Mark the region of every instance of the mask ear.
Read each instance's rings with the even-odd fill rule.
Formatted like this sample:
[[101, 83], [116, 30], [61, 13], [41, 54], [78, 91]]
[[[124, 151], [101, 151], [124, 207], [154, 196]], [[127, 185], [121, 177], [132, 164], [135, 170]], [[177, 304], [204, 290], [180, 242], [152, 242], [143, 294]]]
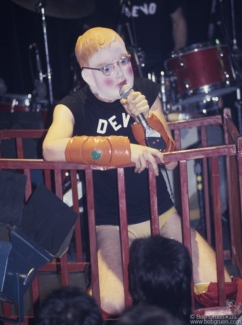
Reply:
[[92, 75], [91, 70], [85, 69], [84, 68], [81, 72], [83, 80], [89, 85], [92, 85], [93, 83], [93, 79]]

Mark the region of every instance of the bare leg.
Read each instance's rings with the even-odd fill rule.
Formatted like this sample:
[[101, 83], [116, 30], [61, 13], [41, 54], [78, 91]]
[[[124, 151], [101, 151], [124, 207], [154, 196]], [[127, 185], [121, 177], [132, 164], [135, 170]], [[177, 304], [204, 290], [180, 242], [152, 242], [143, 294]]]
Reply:
[[112, 226], [98, 226], [97, 229], [98, 260], [98, 264], [99, 278], [100, 288], [101, 308], [106, 312], [113, 315], [118, 314], [123, 311], [125, 306], [124, 303], [123, 275], [122, 274], [121, 253], [119, 231], [118, 229]]
[[[194, 283], [211, 282], [217, 282], [216, 257], [215, 252], [203, 238], [193, 229], [191, 231], [192, 261], [193, 263], [193, 279]], [[173, 238], [182, 243], [182, 236], [181, 219], [177, 213], [173, 213], [167, 220], [161, 229], [159, 233], [165, 237]], [[226, 269], [225, 270], [225, 282], [231, 282], [231, 279]]]
[[[99, 226], [96, 230], [97, 235], [98, 257], [98, 265], [100, 288], [101, 308], [108, 313], [113, 315], [121, 313], [125, 307], [123, 280], [121, 256], [120, 236], [118, 227], [112, 226]], [[150, 236], [150, 222], [149, 221], [134, 225], [130, 225], [128, 228], [129, 246], [133, 240], [138, 237], [143, 237]]]

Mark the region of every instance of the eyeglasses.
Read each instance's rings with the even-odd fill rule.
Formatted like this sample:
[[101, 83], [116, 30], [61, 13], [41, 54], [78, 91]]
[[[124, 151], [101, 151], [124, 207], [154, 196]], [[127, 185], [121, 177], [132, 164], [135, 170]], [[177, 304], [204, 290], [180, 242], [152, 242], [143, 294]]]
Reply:
[[128, 55], [122, 56], [118, 61], [114, 63], [108, 64], [100, 68], [82, 67], [82, 69], [86, 69], [95, 70], [101, 71], [105, 76], [108, 76], [112, 74], [115, 65], [118, 64], [119, 67], [122, 68], [126, 67], [130, 62], [131, 56], [129, 53]]

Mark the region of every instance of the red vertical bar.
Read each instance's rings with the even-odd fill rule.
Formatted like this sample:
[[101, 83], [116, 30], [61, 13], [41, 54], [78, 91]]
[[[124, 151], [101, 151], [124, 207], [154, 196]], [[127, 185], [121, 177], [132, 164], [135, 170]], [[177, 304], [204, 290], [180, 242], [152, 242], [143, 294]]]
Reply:
[[3, 302], [2, 304], [3, 312], [4, 317], [9, 317], [11, 314], [11, 305], [8, 303]]
[[24, 158], [23, 149], [23, 139], [21, 138], [16, 138], [16, 145], [17, 149], [16, 147], [17, 153], [17, 157], [18, 159], [22, 159]]
[[62, 200], [63, 198], [62, 180], [62, 175], [61, 170], [57, 169], [54, 170], [55, 187], [55, 193], [57, 196], [58, 197]]
[[[191, 242], [191, 238], [190, 217], [189, 201], [188, 192], [188, 184], [187, 165], [187, 161], [185, 160], [181, 160], [179, 164], [180, 170], [181, 193], [182, 215], [182, 225], [183, 243], [188, 249], [191, 257], [192, 259]], [[192, 280], [191, 287], [191, 296], [194, 297], [194, 285]], [[192, 307], [194, 311], [195, 306], [195, 302], [193, 297], [192, 302]]]
[[224, 272], [223, 251], [222, 228], [221, 216], [220, 195], [219, 172], [218, 161], [218, 157], [211, 157], [212, 165], [212, 182], [213, 204], [214, 224], [215, 230], [215, 234], [216, 256], [217, 270], [218, 284], [219, 306], [225, 306], [225, 301], [226, 297], [225, 292], [225, 283]]
[[190, 224], [190, 211], [189, 207], [188, 188], [187, 167], [187, 161], [183, 160], [181, 161], [180, 162], [180, 170], [181, 192], [182, 212], [182, 222], [183, 242], [184, 244], [188, 249], [191, 255], [191, 245]]
[[[239, 180], [239, 199], [238, 206], [239, 204], [238, 211], [238, 215], [237, 219], [232, 222], [237, 224], [238, 229], [241, 229], [242, 217], [242, 136], [240, 136], [237, 140], [237, 146], [238, 150], [237, 157], [238, 166]], [[233, 255], [235, 255], [234, 259], [236, 258], [237, 265], [239, 266], [240, 272], [242, 272], [242, 262], [241, 241], [241, 231], [235, 231], [235, 229], [234, 228], [233, 239], [233, 243], [230, 243], [234, 245], [232, 248], [233, 250]], [[229, 219], [233, 219], [235, 217], [234, 215]]]
[[[238, 153], [237, 157], [238, 161], [239, 179], [239, 185], [240, 191], [239, 195], [240, 199], [240, 211], [242, 211], [242, 136], [240, 136], [237, 140]], [[242, 221], [242, 216], [241, 219]]]
[[[205, 214], [206, 230], [206, 234], [207, 240], [210, 245], [212, 244], [211, 225], [210, 203], [209, 192], [209, 181], [208, 172], [207, 159], [205, 158], [203, 158], [203, 183], [204, 191], [203, 189], [204, 196]], [[202, 147], [207, 147], [207, 137], [206, 128], [207, 127], [203, 126], [201, 128], [201, 139]]]
[[37, 273], [32, 283], [32, 296], [33, 304], [36, 308], [36, 304], [38, 304], [38, 306], [40, 302], [40, 298], [39, 283], [39, 277]]
[[176, 129], [178, 130], [174, 130], [174, 140], [176, 144], [176, 150], [181, 150], [181, 141], [180, 134], [180, 130]]
[[45, 186], [50, 190], [52, 190], [51, 183], [51, 171], [49, 170], [44, 170], [44, 172]]
[[118, 182], [118, 191], [119, 203], [120, 225], [120, 231], [121, 249], [123, 276], [124, 290], [125, 302], [125, 306], [127, 307], [131, 306], [131, 298], [129, 292], [128, 266], [129, 260], [129, 250], [128, 227], [127, 216], [126, 201], [125, 184], [124, 173], [124, 169], [122, 168], [118, 168], [117, 170]]
[[[24, 169], [24, 174], [25, 174], [27, 178], [25, 190], [25, 200], [27, 201], [32, 193], [31, 175], [30, 170], [31, 169]], [[24, 167], [24, 162], [23, 165]]]
[[77, 262], [81, 262], [82, 260], [82, 247], [81, 232], [81, 228], [80, 217], [79, 208], [78, 193], [77, 174], [76, 170], [71, 170], [70, 175], [71, 173], [71, 185], [72, 193], [73, 207], [74, 211], [78, 214], [79, 217], [78, 217], [75, 228], [75, 246], [76, 250]]
[[[67, 253], [66, 253], [60, 258], [61, 272], [61, 278], [62, 286], [68, 286], [69, 282], [68, 273], [68, 267], [67, 263], [68, 263], [67, 257]], [[59, 197], [62, 201], [63, 197], [62, 180], [62, 175], [61, 170], [57, 169], [54, 170], [55, 188], [55, 192], [58, 198]]]
[[150, 197], [151, 217], [151, 229], [152, 235], [157, 235], [160, 233], [159, 224], [158, 212], [157, 199], [157, 194], [156, 177], [154, 171], [154, 170], [151, 164], [150, 163], [148, 167], [149, 181], [149, 191]]
[[98, 268], [97, 250], [96, 229], [95, 214], [94, 203], [93, 180], [92, 170], [87, 170], [85, 171], [86, 183], [87, 203], [88, 221], [89, 231], [90, 253], [91, 266], [92, 280], [92, 290], [93, 296], [95, 299], [98, 305], [100, 306], [100, 291], [99, 287]]

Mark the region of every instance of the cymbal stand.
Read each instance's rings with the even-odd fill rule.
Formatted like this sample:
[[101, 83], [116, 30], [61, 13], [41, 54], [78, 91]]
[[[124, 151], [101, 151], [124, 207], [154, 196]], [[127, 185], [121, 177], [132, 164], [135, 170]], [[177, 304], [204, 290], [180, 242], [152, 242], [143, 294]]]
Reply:
[[36, 10], [41, 12], [42, 20], [42, 24], [44, 40], [45, 49], [46, 59], [47, 71], [47, 75], [43, 75], [46, 77], [47, 76], [49, 92], [49, 98], [51, 106], [52, 106], [54, 102], [53, 97], [52, 83], [51, 72], [50, 64], [48, 47], [47, 32], [46, 20], [45, 9], [45, 0], [40, 0], [36, 2], [35, 6]]
[[124, 25], [126, 26], [128, 35], [133, 52], [133, 55], [138, 72], [139, 77], [143, 77], [143, 74], [141, 68], [141, 64], [143, 60], [142, 55], [142, 51], [138, 52], [136, 43], [134, 39], [136, 38], [135, 32], [135, 28], [133, 31], [134, 33], [134, 37], [133, 37], [130, 26], [130, 23], [128, 22], [125, 23], [123, 20], [124, 19], [123, 17], [125, 10], [125, 6], [129, 7], [131, 6], [131, 2], [127, 0], [122, 0], [120, 6], [120, 10], [119, 17], [116, 29], [116, 32], [120, 35], [122, 35], [123, 31], [123, 27]]
[[234, 104], [237, 110], [238, 122], [238, 126], [240, 135], [242, 135], [242, 106], [241, 93], [241, 89], [239, 88], [237, 88], [236, 93], [236, 98], [237, 98]]
[[242, 134], [242, 105], [241, 94], [241, 90], [239, 87], [241, 87], [242, 83], [242, 77], [241, 70], [237, 61], [236, 60], [236, 53], [239, 54], [239, 49], [237, 43], [236, 31], [235, 24], [235, 17], [234, 0], [231, 0], [231, 8], [232, 28], [232, 40], [233, 60], [236, 70], [236, 75], [238, 83], [238, 88], [237, 88], [236, 92], [236, 96], [237, 100], [235, 102], [235, 106], [237, 110], [238, 118], [238, 123], [239, 133]]
[[[231, 44], [226, 27], [221, 26], [223, 21], [224, 21], [224, 17], [222, 17], [222, 21], [218, 22], [220, 26], [222, 34], [224, 37], [228, 46], [229, 53], [231, 60], [231, 62], [235, 72], [237, 85], [236, 94], [236, 100], [234, 104], [237, 110], [238, 125], [239, 133], [242, 134], [242, 102], [241, 98], [242, 76], [242, 71], [239, 64], [239, 59], [241, 59], [241, 49], [240, 51], [237, 45], [236, 33], [235, 22], [235, 17], [234, 0], [231, 0], [230, 3], [231, 12], [232, 24], [232, 47]], [[220, 1], [220, 3], [221, 9], [222, 7], [222, 1]], [[223, 9], [220, 11], [223, 12]], [[226, 26], [226, 24], [223, 25]]]
[[165, 80], [165, 75], [164, 71], [161, 71], [161, 76], [160, 80], [161, 86], [161, 90], [160, 92], [161, 96], [160, 96], [162, 104], [162, 108], [165, 114], [168, 114], [167, 105], [166, 87]]
[[231, 9], [232, 25], [232, 29], [233, 41], [232, 39], [233, 45], [233, 50], [237, 51], [238, 49], [236, 35], [235, 20], [234, 4], [234, 0], [231, 0]]

